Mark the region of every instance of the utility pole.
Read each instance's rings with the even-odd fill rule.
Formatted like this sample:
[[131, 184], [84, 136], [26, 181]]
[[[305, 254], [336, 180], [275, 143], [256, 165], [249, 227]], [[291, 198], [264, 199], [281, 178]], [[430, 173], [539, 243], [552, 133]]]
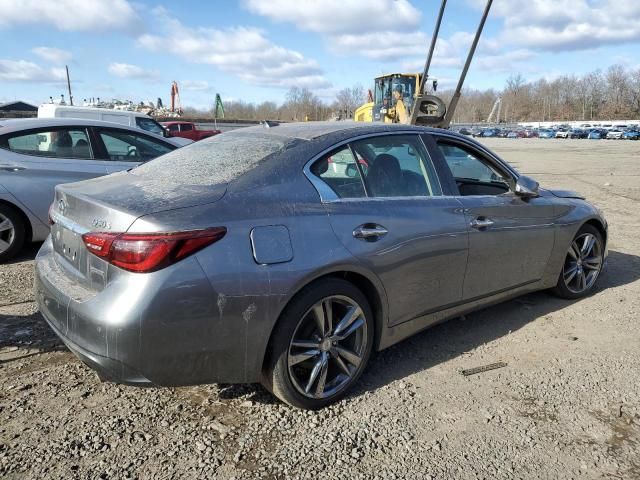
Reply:
[[71, 90], [70, 79], [69, 74], [69, 70], [67, 65], [65, 65], [68, 88], [69, 97], [70, 105], [73, 106], [73, 98]]

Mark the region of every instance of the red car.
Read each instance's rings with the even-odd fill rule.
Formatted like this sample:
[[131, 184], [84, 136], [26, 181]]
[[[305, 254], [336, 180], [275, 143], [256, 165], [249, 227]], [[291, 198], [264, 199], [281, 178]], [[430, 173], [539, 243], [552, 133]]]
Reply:
[[172, 137], [181, 137], [190, 139], [196, 141], [222, 133], [220, 130], [202, 130], [198, 129], [195, 123], [182, 121], [172, 121], [168, 122], [162, 122], [162, 124], [168, 131]]

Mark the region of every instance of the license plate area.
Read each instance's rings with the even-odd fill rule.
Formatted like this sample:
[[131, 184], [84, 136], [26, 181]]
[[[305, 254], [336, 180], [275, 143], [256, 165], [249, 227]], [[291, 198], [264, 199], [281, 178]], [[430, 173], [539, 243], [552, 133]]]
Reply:
[[77, 270], [80, 270], [80, 262], [83, 255], [84, 247], [81, 235], [58, 224], [54, 224], [51, 231], [54, 248], [55, 251], [59, 254]]

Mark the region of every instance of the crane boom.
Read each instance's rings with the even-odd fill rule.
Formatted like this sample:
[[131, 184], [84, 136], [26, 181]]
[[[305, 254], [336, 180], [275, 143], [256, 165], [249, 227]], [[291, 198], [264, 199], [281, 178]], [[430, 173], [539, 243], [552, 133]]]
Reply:
[[492, 4], [493, 0], [487, 0], [486, 5], [457, 84], [456, 88], [448, 106], [444, 107], [442, 100], [434, 95], [430, 95], [425, 92], [425, 87], [428, 75], [428, 72], [438, 36], [443, 14], [446, 6], [446, 0], [442, 0], [441, 5], [426, 61], [425, 68], [420, 84], [420, 88], [413, 103], [413, 107], [409, 121], [410, 124], [416, 125], [429, 125], [442, 128], [448, 128], [453, 118], [465, 79], [476, 49]]

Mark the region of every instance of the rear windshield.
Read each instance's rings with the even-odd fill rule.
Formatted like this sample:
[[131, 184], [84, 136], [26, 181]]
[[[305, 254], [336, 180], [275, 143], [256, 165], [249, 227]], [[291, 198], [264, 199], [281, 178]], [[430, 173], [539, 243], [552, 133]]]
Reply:
[[209, 185], [230, 182], [250, 170], [262, 160], [271, 155], [286, 149], [289, 138], [263, 134], [236, 132], [223, 133], [175, 150], [154, 160], [135, 168], [131, 173], [149, 178], [153, 178], [173, 183], [196, 185]]

